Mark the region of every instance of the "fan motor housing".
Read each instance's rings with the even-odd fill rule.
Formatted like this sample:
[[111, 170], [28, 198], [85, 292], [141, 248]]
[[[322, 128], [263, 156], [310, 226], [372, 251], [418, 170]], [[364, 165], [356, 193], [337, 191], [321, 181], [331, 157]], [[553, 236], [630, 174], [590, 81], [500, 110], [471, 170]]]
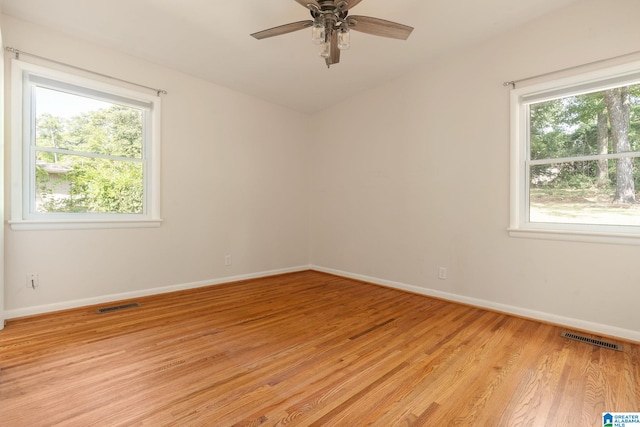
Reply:
[[311, 16], [315, 19], [322, 15], [333, 15], [340, 20], [344, 20], [348, 16], [348, 11], [343, 8], [349, 4], [343, 1], [336, 4], [331, 0], [321, 0], [317, 2], [320, 6], [320, 10], [314, 7], [309, 7]]

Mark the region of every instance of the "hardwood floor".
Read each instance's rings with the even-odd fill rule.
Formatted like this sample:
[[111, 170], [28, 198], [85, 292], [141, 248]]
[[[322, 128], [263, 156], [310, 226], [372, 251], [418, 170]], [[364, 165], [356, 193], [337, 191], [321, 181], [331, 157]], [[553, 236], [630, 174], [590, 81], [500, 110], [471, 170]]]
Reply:
[[602, 411], [640, 411], [640, 346], [624, 343], [623, 353], [561, 338], [561, 328], [311, 271], [138, 299], [142, 306], [98, 315], [93, 307], [10, 321], [0, 335], [0, 426], [128, 426], [132, 425], [223, 426], [365, 426], [601, 426]]

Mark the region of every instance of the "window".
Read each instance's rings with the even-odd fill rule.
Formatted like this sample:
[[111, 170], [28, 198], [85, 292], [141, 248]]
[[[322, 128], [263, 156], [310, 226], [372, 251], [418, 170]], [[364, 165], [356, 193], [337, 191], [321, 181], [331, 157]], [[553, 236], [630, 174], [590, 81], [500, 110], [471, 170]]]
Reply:
[[160, 222], [159, 211], [160, 99], [155, 96], [14, 60], [12, 68], [12, 113], [12, 217], [10, 222], [13, 229], [113, 227], [134, 226], [158, 226]]
[[511, 101], [512, 142], [511, 147], [511, 219], [510, 234], [514, 236], [629, 243], [640, 244], [640, 63], [634, 63], [512, 90]]

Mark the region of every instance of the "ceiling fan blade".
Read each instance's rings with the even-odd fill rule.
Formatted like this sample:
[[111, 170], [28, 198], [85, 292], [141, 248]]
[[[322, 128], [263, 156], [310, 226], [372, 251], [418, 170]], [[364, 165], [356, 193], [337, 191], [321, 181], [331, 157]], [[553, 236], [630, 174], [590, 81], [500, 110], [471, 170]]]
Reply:
[[312, 5], [318, 9], [320, 9], [320, 6], [317, 0], [294, 0], [298, 3], [308, 9], [310, 9], [308, 5]]
[[353, 30], [369, 34], [385, 37], [406, 40], [414, 29], [412, 27], [397, 23], [377, 18], [352, 15], [354, 16], [349, 16], [349, 28]]
[[251, 36], [259, 40], [270, 37], [277, 36], [300, 30], [311, 27], [313, 24], [313, 20], [306, 20], [283, 25], [258, 32], [251, 34]]
[[328, 68], [331, 65], [339, 63], [340, 59], [340, 50], [338, 47], [338, 31], [333, 31], [331, 39], [330, 53], [329, 57], [325, 59]]

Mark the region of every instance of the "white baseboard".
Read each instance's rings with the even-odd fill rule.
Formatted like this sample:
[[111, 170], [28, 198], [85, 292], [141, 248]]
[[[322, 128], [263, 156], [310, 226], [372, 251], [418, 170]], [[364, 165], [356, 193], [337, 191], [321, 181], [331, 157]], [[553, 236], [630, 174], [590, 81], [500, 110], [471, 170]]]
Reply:
[[140, 290], [136, 291], [101, 296], [89, 298], [37, 306], [8, 310], [4, 311], [5, 319], [10, 319], [46, 313], [100, 304], [143, 297], [148, 296], [215, 285], [244, 280], [267, 277], [276, 275], [309, 270], [309, 265], [294, 267], [275, 270], [220, 278], [208, 280]]
[[265, 277], [308, 270], [313, 270], [415, 293], [492, 310], [572, 328], [636, 342], [640, 342], [640, 332], [578, 319], [571, 318], [557, 315], [465, 296], [443, 292], [397, 282], [356, 274], [315, 265], [305, 265], [295, 267], [208, 280], [122, 293], [37, 306], [4, 311], [5, 319], [10, 319], [81, 307], [172, 292], [222, 284], [232, 282]]
[[327, 268], [311, 264], [310, 269], [335, 275], [367, 282], [436, 298], [501, 312], [566, 327], [608, 336], [615, 337], [640, 343], [640, 332], [602, 324], [528, 309], [460, 295], [443, 292], [406, 284]]

